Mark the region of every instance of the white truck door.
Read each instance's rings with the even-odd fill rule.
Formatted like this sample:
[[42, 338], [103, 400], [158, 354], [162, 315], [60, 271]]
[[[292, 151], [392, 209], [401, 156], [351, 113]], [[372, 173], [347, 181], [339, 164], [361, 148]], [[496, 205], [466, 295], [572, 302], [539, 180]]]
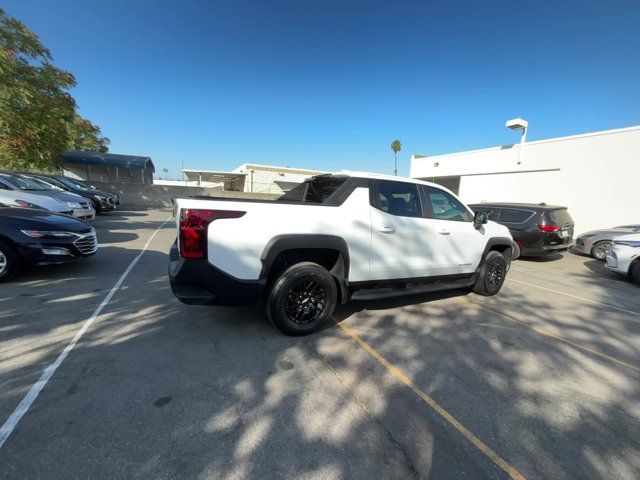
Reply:
[[473, 273], [479, 264], [486, 242], [484, 228], [477, 230], [473, 223], [473, 213], [453, 195], [441, 189], [429, 186], [422, 186], [426, 202], [425, 208], [431, 209], [430, 215], [433, 219], [433, 225], [435, 232], [435, 250], [432, 275], [447, 275]]
[[372, 182], [370, 201], [371, 223], [370, 280], [388, 280], [423, 277], [431, 274], [430, 267], [433, 261], [434, 233], [432, 219], [424, 218], [417, 184], [393, 181], [377, 180]]

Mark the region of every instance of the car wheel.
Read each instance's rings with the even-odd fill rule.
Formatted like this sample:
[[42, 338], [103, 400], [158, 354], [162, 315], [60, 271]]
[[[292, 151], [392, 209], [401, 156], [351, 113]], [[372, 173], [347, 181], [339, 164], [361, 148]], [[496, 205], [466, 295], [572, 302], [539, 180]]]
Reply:
[[334, 279], [326, 269], [317, 264], [309, 262], [304, 262], [292, 266], [283, 272], [274, 283], [267, 300], [267, 314], [271, 322], [282, 332], [288, 335], [296, 336], [309, 334], [321, 327], [324, 322], [333, 314], [337, 301], [337, 289]]
[[19, 265], [19, 256], [13, 247], [4, 241], [0, 241], [0, 282], [7, 280], [14, 276], [17, 273]]
[[497, 294], [500, 290], [505, 281], [508, 268], [507, 260], [500, 252], [494, 251], [489, 251], [481, 267], [477, 281], [473, 287], [473, 291], [478, 294], [485, 296], [491, 296]]
[[591, 250], [591, 256], [597, 260], [604, 261], [607, 253], [611, 245], [611, 241], [607, 240], [596, 242], [593, 246]]
[[640, 262], [636, 262], [631, 271], [631, 276], [633, 279], [635, 283], [640, 284]]

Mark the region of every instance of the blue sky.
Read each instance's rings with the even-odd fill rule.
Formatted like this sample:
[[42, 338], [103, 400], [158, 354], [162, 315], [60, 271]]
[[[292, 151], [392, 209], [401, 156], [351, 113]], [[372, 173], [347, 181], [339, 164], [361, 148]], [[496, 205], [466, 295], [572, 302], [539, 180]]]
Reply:
[[517, 134], [504, 128], [506, 119], [521, 116], [530, 122], [529, 139], [533, 140], [640, 124], [640, 1], [453, 2], [449, 1], [195, 1], [155, 1], [3, 0], [2, 7], [30, 27], [52, 51], [57, 65], [74, 73], [79, 83], [73, 92], [82, 115], [99, 124], [111, 141], [112, 152], [152, 156], [158, 172], [166, 166], [175, 178], [182, 160], [187, 168], [226, 170], [247, 162], [332, 170], [347, 169], [392, 173], [394, 157], [388, 145], [396, 137], [403, 142], [398, 173], [408, 175], [411, 153], [438, 154], [517, 142]]

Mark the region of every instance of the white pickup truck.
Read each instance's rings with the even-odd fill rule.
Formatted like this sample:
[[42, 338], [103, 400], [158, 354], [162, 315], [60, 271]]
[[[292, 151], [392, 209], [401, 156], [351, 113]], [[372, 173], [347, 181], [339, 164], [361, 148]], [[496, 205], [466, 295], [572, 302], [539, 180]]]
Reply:
[[513, 255], [513, 242], [508, 228], [487, 220], [486, 212], [473, 213], [454, 194], [441, 186], [413, 179], [363, 173], [343, 172], [312, 177], [275, 201], [208, 197], [183, 197], [174, 199], [178, 237], [170, 252], [169, 274], [173, 293], [182, 302], [188, 304], [232, 305], [261, 304], [274, 325], [287, 335], [303, 335], [318, 329], [332, 314], [337, 303], [457, 288], [471, 288], [480, 295], [494, 295], [501, 289]]

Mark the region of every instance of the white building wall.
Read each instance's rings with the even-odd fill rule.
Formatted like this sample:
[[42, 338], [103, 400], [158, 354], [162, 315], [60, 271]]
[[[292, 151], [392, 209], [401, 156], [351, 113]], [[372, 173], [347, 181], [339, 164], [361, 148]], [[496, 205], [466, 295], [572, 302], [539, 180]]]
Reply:
[[246, 173], [244, 189], [244, 192], [281, 194], [285, 192], [274, 182], [301, 183], [311, 176], [324, 173], [324, 172], [312, 170], [305, 170], [282, 167], [275, 167], [262, 165], [248, 164], [243, 164], [232, 171], [239, 173]]
[[176, 180], [157, 179], [153, 179], [153, 184], [163, 186], [182, 186], [193, 187], [216, 188], [223, 189], [223, 183], [208, 182], [204, 182]]
[[576, 233], [598, 228], [606, 228], [628, 223], [640, 223], [640, 127], [629, 128], [526, 143], [520, 155], [520, 164], [518, 164], [518, 146], [507, 148], [502, 147], [431, 157], [413, 156], [410, 176], [432, 181], [440, 177], [461, 176], [459, 195], [467, 203], [492, 202], [517, 202], [557, 204], [567, 206], [576, 223]]

